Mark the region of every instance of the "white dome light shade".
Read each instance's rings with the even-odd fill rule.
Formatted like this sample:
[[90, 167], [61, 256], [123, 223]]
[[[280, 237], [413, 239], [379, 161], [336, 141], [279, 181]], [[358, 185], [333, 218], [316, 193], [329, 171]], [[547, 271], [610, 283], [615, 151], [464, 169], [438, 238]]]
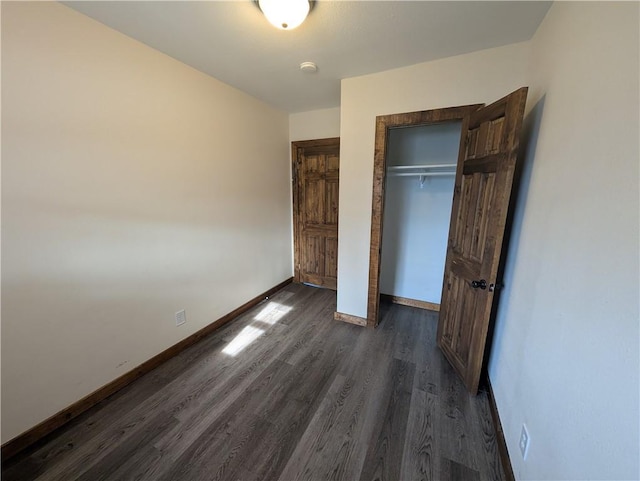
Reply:
[[308, 0], [259, 0], [258, 3], [260, 8], [269, 22], [277, 28], [285, 30], [290, 30], [296, 28], [304, 21], [308, 14], [310, 9], [310, 5]]

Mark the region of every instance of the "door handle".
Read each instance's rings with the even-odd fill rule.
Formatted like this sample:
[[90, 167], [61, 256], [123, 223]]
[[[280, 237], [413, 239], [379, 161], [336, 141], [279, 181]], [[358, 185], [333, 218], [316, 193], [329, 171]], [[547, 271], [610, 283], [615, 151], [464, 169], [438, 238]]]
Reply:
[[483, 290], [484, 290], [488, 287], [487, 286], [486, 280], [482, 279], [478, 281], [476, 280], [471, 281], [471, 286], [475, 289], [479, 288]]

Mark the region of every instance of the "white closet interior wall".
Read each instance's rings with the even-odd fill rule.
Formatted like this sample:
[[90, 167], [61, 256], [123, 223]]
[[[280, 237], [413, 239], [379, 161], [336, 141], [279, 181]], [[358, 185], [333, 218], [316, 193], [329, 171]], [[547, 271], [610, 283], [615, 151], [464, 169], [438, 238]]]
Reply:
[[[380, 293], [440, 304], [455, 175], [424, 177], [422, 187], [419, 176], [394, 176], [388, 170], [386, 178], [380, 281]], [[461, 126], [460, 122], [447, 123], [394, 129], [389, 131], [387, 150], [387, 168], [401, 165], [452, 164], [457, 163]]]

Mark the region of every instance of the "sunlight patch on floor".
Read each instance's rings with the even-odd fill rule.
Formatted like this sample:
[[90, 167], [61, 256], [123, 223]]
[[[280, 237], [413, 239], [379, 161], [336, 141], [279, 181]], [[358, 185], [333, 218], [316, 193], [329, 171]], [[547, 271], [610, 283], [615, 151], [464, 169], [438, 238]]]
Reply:
[[221, 352], [231, 356], [235, 356], [258, 338], [265, 333], [265, 331], [251, 326], [246, 326]]
[[[250, 325], [239, 332], [235, 337], [221, 352], [231, 356], [235, 356], [256, 340], [267, 331]], [[258, 322], [273, 326], [284, 316], [292, 310], [291, 306], [284, 305], [277, 302], [269, 301], [253, 319]], [[270, 329], [266, 325], [265, 329]]]
[[285, 315], [292, 310], [292, 307], [281, 304], [276, 302], [270, 301], [254, 318], [255, 320], [267, 323], [272, 325], [279, 321]]

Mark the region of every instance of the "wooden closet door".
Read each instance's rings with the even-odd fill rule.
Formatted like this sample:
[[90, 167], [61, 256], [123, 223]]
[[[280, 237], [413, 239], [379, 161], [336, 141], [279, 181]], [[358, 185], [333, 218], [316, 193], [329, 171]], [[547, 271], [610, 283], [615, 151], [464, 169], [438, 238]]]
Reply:
[[489, 323], [494, 301], [494, 295], [512, 186], [517, 157], [517, 152], [527, 92], [527, 88], [521, 88], [503, 99], [473, 112], [463, 122], [460, 151], [457, 169], [438, 331], [438, 344], [449, 361], [464, 381], [468, 390], [476, 394], [482, 368]]
[[294, 167], [294, 216], [295, 280], [333, 289], [337, 288], [338, 211], [339, 177], [339, 138], [293, 143]]

